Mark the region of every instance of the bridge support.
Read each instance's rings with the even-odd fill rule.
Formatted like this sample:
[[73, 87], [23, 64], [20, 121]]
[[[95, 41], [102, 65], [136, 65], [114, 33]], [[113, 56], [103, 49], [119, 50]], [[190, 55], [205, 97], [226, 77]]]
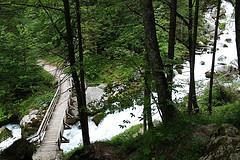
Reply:
[[71, 126], [69, 125], [65, 122], [64, 123], [64, 129], [71, 129]]

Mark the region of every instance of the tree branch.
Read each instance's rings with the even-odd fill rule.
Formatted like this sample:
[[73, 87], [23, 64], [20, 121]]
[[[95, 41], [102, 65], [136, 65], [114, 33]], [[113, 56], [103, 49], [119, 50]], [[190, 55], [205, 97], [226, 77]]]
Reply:
[[[176, 40], [180, 42], [182, 44], [187, 48], [189, 48], [189, 47], [184, 41], [179, 38], [176, 38]], [[163, 26], [159, 25], [161, 24], [156, 24], [155, 22], [155, 25], [162, 29], [164, 31], [168, 32], [168, 29]]]
[[[177, 12], [176, 13], [178, 18], [179, 18], [183, 21], [186, 26], [189, 26], [189, 22], [186, 20], [184, 16]], [[163, 0], [162, 2], [167, 5], [171, 8], [173, 7], [171, 3], [167, 0]]]
[[[35, 4], [37, 5], [32, 4], [20, 3], [11, 2], [9, 3], [0, 3], [0, 6], [9, 6], [14, 5], [19, 6], [23, 6], [37, 8], [42, 8], [41, 4]], [[42, 7], [49, 9], [62, 12], [63, 14], [64, 12], [62, 9], [49, 6], [45, 6], [45, 5]]]
[[49, 18], [53, 26], [56, 30], [60, 36], [60, 37], [64, 39], [64, 37], [62, 33], [59, 29], [56, 24], [53, 20], [53, 19], [46, 8], [45, 9], [45, 4], [44, 6], [41, 0], [39, 0], [40, 6], [42, 7]]

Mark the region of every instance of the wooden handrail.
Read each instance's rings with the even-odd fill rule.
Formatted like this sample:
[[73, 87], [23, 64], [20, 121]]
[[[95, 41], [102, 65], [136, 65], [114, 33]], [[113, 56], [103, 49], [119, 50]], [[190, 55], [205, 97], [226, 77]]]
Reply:
[[58, 101], [60, 96], [61, 90], [61, 78], [60, 80], [61, 70], [58, 76], [58, 86], [54, 96], [49, 106], [41, 123], [39, 127], [37, 132], [33, 135], [27, 138], [28, 141], [32, 143], [37, 141], [37, 142], [41, 143], [42, 139], [43, 140], [45, 133], [46, 130], [52, 115]]
[[[57, 141], [59, 149], [60, 149], [60, 147], [61, 143], [64, 130], [64, 122], [66, 121], [65, 118], [67, 117], [64, 117], [62, 122], [62, 126], [59, 132], [58, 131], [59, 136], [58, 134], [58, 140]], [[68, 109], [70, 105], [71, 96], [72, 92], [70, 92], [68, 100], [68, 107], [65, 112], [65, 116], [67, 116], [68, 110]], [[70, 85], [69, 85], [71, 88], [72, 90], [73, 85], [72, 84], [72, 80], [70, 77], [69, 80]]]

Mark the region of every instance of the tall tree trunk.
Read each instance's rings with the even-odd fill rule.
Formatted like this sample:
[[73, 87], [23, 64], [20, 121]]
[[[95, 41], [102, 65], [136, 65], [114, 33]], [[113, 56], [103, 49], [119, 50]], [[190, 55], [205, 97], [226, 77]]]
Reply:
[[155, 81], [157, 96], [158, 94], [158, 106], [160, 109], [162, 113], [162, 119], [164, 123], [170, 122], [171, 121], [175, 119], [176, 111], [171, 100], [169, 96], [169, 91], [167, 79], [165, 75], [163, 62], [161, 57], [156, 34], [155, 20], [153, 7], [152, 0], [141, 0], [141, 2], [143, 9], [143, 17], [145, 36], [146, 50], [149, 59], [153, 77]]
[[221, 4], [221, 0], [218, 0], [217, 9], [217, 15], [215, 25], [215, 33], [214, 37], [213, 52], [212, 61], [211, 72], [210, 83], [209, 92], [208, 107], [209, 114], [213, 113], [212, 112], [212, 90], [213, 86], [214, 72], [215, 60], [216, 50], [218, 35], [219, 22], [220, 12]]
[[77, 23], [78, 37], [79, 58], [80, 66], [80, 80], [81, 94], [81, 98], [82, 100], [80, 105], [81, 105], [82, 110], [80, 110], [81, 114], [80, 113], [80, 118], [82, 125], [82, 133], [84, 138], [83, 139], [85, 145], [86, 145], [90, 144], [89, 131], [88, 122], [88, 118], [86, 100], [85, 78], [84, 76], [85, 72], [84, 71], [84, 67], [83, 58], [84, 60], [83, 53], [82, 35], [81, 26], [81, 19], [80, 4], [79, 0], [75, 0], [76, 8]]
[[[80, 120], [82, 128], [83, 144], [86, 145], [90, 144], [89, 136], [88, 131], [88, 122], [86, 125], [83, 119], [83, 118], [85, 115], [84, 111], [85, 112], [86, 112], [85, 108], [81, 108], [84, 106], [82, 104], [84, 103], [82, 99], [82, 93], [80, 84], [79, 77], [76, 70], [76, 64], [74, 47], [73, 40], [73, 33], [72, 29], [70, 12], [69, 1], [67, 0], [63, 0], [64, 5], [65, 23], [66, 23], [67, 37], [66, 39], [68, 47], [68, 53], [69, 51], [68, 57], [70, 65], [70, 68], [74, 84], [77, 96], [78, 108], [80, 116]], [[87, 118], [86, 116], [85, 118]]]
[[152, 117], [151, 106], [151, 70], [149, 65], [150, 65], [149, 61], [148, 56], [149, 55], [145, 54], [145, 64], [144, 81], [144, 112], [146, 120], [146, 125], [148, 129], [152, 129], [153, 127]]
[[236, 1], [235, 12], [235, 20], [236, 36], [236, 40], [237, 52], [238, 60], [238, 64], [239, 76], [240, 74], [240, 1], [238, 0], [234, 0]]
[[[199, 11], [199, 0], [196, 0], [195, 8], [194, 23], [193, 38], [193, 43], [192, 56], [193, 70], [195, 70], [195, 59], [196, 51], [197, 41], [198, 31], [198, 27]], [[199, 111], [199, 107], [197, 103], [196, 91], [195, 84], [195, 79], [193, 75], [194, 81], [193, 90], [193, 94], [194, 92], [192, 99], [193, 97], [193, 101], [192, 101], [195, 113], [198, 113]], [[194, 76], [194, 73], [193, 74]]]
[[[177, 8], [177, 0], [171, 0], [170, 3], [170, 25], [169, 33], [168, 48], [168, 56], [170, 63], [168, 69], [168, 77], [167, 75], [168, 82], [170, 89], [171, 90], [172, 90], [173, 80], [173, 67], [174, 53], [175, 49], [176, 35], [176, 24]], [[172, 100], [172, 92], [170, 92], [170, 96]]]
[[188, 32], [189, 50], [189, 55], [190, 61], [189, 59], [190, 67], [190, 80], [189, 91], [188, 108], [188, 113], [191, 114], [192, 114], [193, 106], [195, 107], [193, 108], [198, 108], [196, 96], [195, 81], [195, 75], [194, 71], [195, 67], [195, 55], [193, 33], [193, 4], [192, 0], [189, 0], [189, 19]]

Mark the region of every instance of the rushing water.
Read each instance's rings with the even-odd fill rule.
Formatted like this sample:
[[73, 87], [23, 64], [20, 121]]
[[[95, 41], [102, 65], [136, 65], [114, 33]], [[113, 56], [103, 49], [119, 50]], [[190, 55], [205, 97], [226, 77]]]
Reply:
[[6, 148], [12, 144], [17, 140], [21, 138], [21, 130], [20, 125], [16, 124], [9, 124], [5, 126], [3, 126], [12, 131], [12, 137], [11, 137], [0, 143], [0, 151], [4, 150]]
[[[235, 21], [233, 17], [234, 8], [230, 2], [223, 1], [222, 6], [221, 6], [226, 12], [226, 18], [219, 21], [222, 23], [226, 23], [226, 27], [224, 31], [220, 31], [219, 33], [223, 33], [218, 37], [220, 38], [217, 43], [217, 47], [216, 58], [215, 64], [216, 70], [222, 66], [221, 64], [223, 63], [228, 65], [232, 63], [236, 62], [237, 56], [236, 46], [235, 39]], [[205, 77], [205, 73], [211, 70], [212, 56], [212, 54], [209, 54], [205, 53], [200, 55], [196, 55], [195, 72], [195, 77], [197, 94], [200, 94], [209, 81], [210, 80]], [[175, 85], [179, 86], [176, 89], [178, 92], [174, 94], [174, 96], [176, 100], [180, 100], [185, 96], [187, 95], [189, 88], [189, 82], [190, 66], [188, 61], [183, 64], [184, 68], [183, 71], [182, 69], [183, 74], [177, 74], [174, 78]], [[210, 27], [205, 29], [207, 30], [214, 31], [215, 25], [215, 19], [212, 17], [216, 17], [215, 13], [216, 13], [215, 8], [213, 9], [208, 11], [205, 15], [205, 19]], [[232, 39], [230, 43], [225, 40], [230, 39]], [[229, 47], [224, 47], [224, 43], [225, 44]], [[203, 62], [206, 64], [202, 65], [202, 63]], [[211, 47], [213, 46], [208, 46]]]
[[[142, 113], [143, 107], [135, 105], [134, 109], [127, 109], [121, 112], [107, 115], [103, 121], [97, 127], [90, 117], [89, 120], [89, 128], [90, 138], [92, 142], [110, 139], [114, 136], [122, 132], [126, 129], [134, 125], [141, 123], [139, 119]], [[219, 63], [230, 64], [236, 60], [237, 58], [235, 39], [235, 29], [234, 25], [235, 21], [232, 16], [234, 9], [231, 3], [223, 1], [222, 6], [226, 11], [226, 19], [221, 20], [221, 23], [226, 22], [226, 28], [222, 33], [218, 42], [217, 46], [218, 50], [216, 54], [216, 61], [215, 65], [217, 69], [221, 65]], [[196, 85], [197, 93], [200, 94], [202, 90], [207, 84], [209, 80], [205, 76], [205, 72], [210, 71], [211, 68], [212, 54], [205, 53], [200, 55], [196, 55], [195, 74]], [[179, 86], [176, 87], [177, 93], [173, 94], [176, 100], [180, 100], [187, 95], [189, 87], [189, 62], [186, 62], [182, 65], [184, 66], [182, 74], [177, 74], [174, 78], [175, 84]], [[62, 144], [61, 147], [65, 153], [78, 146], [82, 143], [81, 129], [78, 128], [78, 124], [72, 126], [72, 128], [64, 131], [64, 136], [70, 140], [70, 143]], [[0, 144], [0, 150], [5, 148], [12, 144], [17, 139], [21, 138], [21, 130], [19, 125], [7, 125], [6, 127], [13, 131], [13, 137], [8, 139]], [[205, 15], [205, 19], [210, 27], [208, 29], [213, 30], [215, 25], [215, 19], [211, 18], [214, 17], [215, 9], [208, 11]], [[159, 114], [155, 114], [154, 119], [160, 120]], [[127, 125], [124, 129], [121, 129], [119, 125]], [[226, 39], [230, 39], [229, 38], [233, 41], [227, 43]], [[131, 123], [123, 123], [124, 119]], [[95, 97], [100, 97], [95, 93], [94, 93]], [[99, 91], [99, 95], [104, 92]], [[224, 47], [225, 43], [228, 47]], [[203, 66], [202, 62], [206, 63]], [[133, 117], [131, 113], [135, 114]]]

